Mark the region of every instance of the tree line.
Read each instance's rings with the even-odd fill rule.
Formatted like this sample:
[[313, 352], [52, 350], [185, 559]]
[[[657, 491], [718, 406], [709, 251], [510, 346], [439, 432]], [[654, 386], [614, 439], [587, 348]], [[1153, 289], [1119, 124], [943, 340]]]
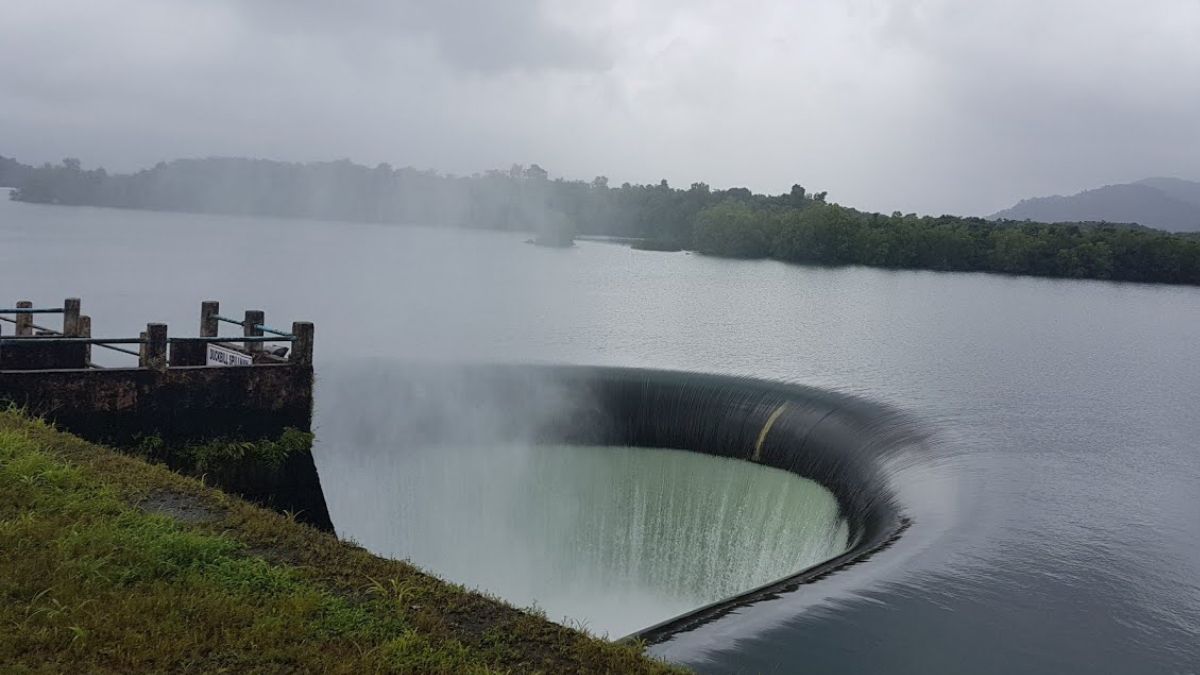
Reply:
[[828, 265], [862, 265], [887, 268], [995, 272], [1025, 275], [1187, 284], [1200, 284], [1200, 236], [1178, 235], [1136, 226], [1104, 223], [1047, 224], [1021, 221], [994, 222], [978, 218], [868, 213], [818, 201], [801, 208], [769, 209], [729, 200], [705, 210], [697, 217], [693, 247], [701, 253], [752, 258], [768, 257], [789, 262]]
[[569, 229], [572, 233], [654, 239], [687, 244], [697, 212], [726, 198], [751, 194], [745, 188], [716, 192], [699, 183], [686, 190], [673, 189], [666, 184], [610, 186], [603, 175], [591, 181], [554, 180], [536, 164], [461, 177], [381, 164], [371, 168], [345, 160], [302, 164], [239, 158], [180, 159], [130, 174], [111, 174], [102, 169], [84, 169], [78, 159], [68, 158], [59, 164], [28, 167], [12, 198], [27, 202], [252, 215], [531, 231], [549, 228]]
[[553, 179], [537, 164], [460, 177], [382, 164], [372, 168], [346, 161], [301, 164], [236, 158], [185, 159], [166, 162], [132, 174], [111, 174], [102, 169], [84, 169], [76, 158], [33, 168], [0, 156], [0, 184], [18, 187], [12, 198], [30, 202], [480, 228], [519, 231], [552, 231], [634, 238], [642, 249], [691, 249], [709, 255], [747, 258], [771, 258], [795, 263], [957, 271], [982, 271], [1041, 276], [1200, 284], [1200, 238], [1129, 225], [1102, 223], [1047, 224], [1022, 221], [992, 221], [969, 217], [869, 213], [828, 202], [826, 193], [810, 193], [798, 184], [782, 195], [758, 195], [745, 188], [713, 189], [701, 182], [684, 189], [659, 184], [611, 186], [603, 175], [590, 181]]

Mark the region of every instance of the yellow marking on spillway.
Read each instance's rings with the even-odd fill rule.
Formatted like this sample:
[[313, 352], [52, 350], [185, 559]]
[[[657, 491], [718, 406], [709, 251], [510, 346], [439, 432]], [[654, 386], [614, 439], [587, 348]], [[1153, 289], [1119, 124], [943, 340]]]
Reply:
[[768, 418], [758, 436], [754, 451], [751, 460], [755, 462], [760, 462], [762, 447], [768, 433], [776, 421], [781, 415], [787, 407], [787, 403], [783, 403], [777, 408], [772, 413]]

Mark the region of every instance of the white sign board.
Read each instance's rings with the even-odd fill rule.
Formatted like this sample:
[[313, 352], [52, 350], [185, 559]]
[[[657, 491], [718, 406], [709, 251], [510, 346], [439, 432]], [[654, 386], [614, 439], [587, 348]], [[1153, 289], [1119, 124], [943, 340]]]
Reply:
[[251, 356], [234, 350], [210, 343], [207, 347], [206, 365], [213, 366], [250, 366], [253, 362]]

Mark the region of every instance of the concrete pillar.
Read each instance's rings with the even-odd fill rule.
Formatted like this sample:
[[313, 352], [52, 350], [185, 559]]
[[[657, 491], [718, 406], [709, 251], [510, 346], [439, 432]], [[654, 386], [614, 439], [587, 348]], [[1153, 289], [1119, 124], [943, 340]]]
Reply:
[[200, 337], [217, 337], [219, 329], [219, 323], [217, 317], [219, 314], [219, 302], [215, 301], [203, 301], [201, 306], [200, 329]]
[[[28, 313], [18, 313], [15, 317], [15, 336], [27, 336], [32, 335], [33, 315]], [[31, 309], [34, 304], [30, 301], [20, 301], [15, 304], [18, 309]]]
[[[262, 336], [263, 332], [259, 326], [265, 323], [265, 313], [261, 310], [246, 310], [243, 324], [244, 336], [249, 337], [258, 336]], [[244, 342], [244, 349], [253, 355], [263, 351], [263, 342]]]
[[167, 368], [167, 325], [162, 323], [148, 323], [146, 332], [147, 340], [145, 344], [145, 367], [164, 372]]
[[294, 365], [312, 367], [313, 357], [314, 324], [310, 322], [293, 322], [292, 327], [292, 333], [296, 338], [292, 345], [292, 351], [289, 359]]
[[[78, 322], [78, 337], [90, 338], [92, 336], [91, 329], [91, 317], [86, 315], [80, 315]], [[92, 345], [88, 344], [84, 346], [84, 358], [85, 366], [90, 366], [92, 362]]]
[[78, 298], [66, 298], [64, 302], [63, 325], [62, 332], [65, 337], [79, 337], [79, 324], [81, 305], [81, 300]]

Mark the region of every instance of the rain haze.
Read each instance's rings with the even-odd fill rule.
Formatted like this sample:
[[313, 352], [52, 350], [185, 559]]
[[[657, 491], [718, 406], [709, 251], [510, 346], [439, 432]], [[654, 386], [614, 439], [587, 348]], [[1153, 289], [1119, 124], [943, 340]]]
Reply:
[[0, 0], [0, 625], [0, 672], [343, 672], [760, 673], [1194, 673], [1200, 661], [1200, 414], [1200, 0], [428, 0]]
[[859, 209], [985, 215], [1030, 195], [1062, 193], [1157, 175], [1200, 177], [1200, 4], [1192, 0], [1107, 1], [1075, 0], [724, 2], [345, 2], [95, 1], [4, 2], [0, 28], [0, 152], [32, 164], [78, 156], [86, 165], [126, 172], [178, 157], [241, 156], [306, 161], [342, 158], [463, 174], [536, 162], [558, 177], [683, 185], [699, 181], [775, 193], [797, 182]]

